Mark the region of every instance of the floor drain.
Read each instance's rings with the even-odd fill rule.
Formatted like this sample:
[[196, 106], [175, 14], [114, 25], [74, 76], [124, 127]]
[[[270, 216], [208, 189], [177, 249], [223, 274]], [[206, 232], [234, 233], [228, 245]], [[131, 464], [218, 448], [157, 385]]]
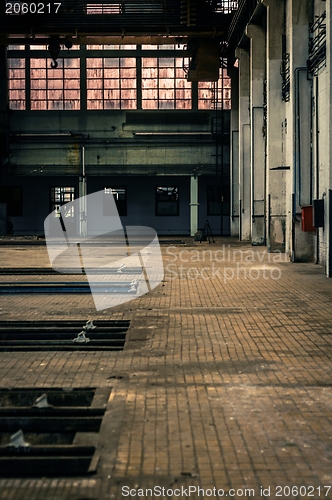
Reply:
[[94, 320], [93, 323], [85, 321], [74, 320], [70, 321], [64, 320], [53, 320], [49, 321], [0, 321], [0, 351], [51, 351], [55, 350], [72, 351], [83, 350], [87, 351], [108, 350], [122, 350], [126, 340], [126, 335], [130, 324], [130, 320]]
[[[98, 435], [111, 389], [74, 389], [69, 391], [64, 389], [33, 389], [0, 389], [0, 477], [4, 478], [21, 477], [44, 477], [83, 476], [96, 472], [99, 458], [97, 451]], [[46, 399], [47, 405], [38, 406], [39, 402]]]

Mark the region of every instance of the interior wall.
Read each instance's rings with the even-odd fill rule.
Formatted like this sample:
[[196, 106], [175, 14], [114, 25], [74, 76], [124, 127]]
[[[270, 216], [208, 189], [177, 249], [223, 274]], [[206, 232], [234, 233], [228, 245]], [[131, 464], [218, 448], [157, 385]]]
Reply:
[[[126, 187], [127, 193], [127, 216], [121, 216], [122, 225], [141, 225], [154, 228], [159, 235], [190, 235], [190, 176], [116, 176], [108, 175], [102, 176], [87, 177], [87, 194], [102, 190], [106, 187]], [[3, 186], [18, 186], [22, 187], [23, 209], [22, 216], [10, 216], [14, 229], [14, 235], [42, 235], [44, 231], [44, 221], [51, 211], [50, 199], [50, 187], [71, 186], [75, 187], [75, 196], [78, 196], [79, 176], [37, 176], [31, 177], [13, 176], [3, 179]], [[203, 228], [207, 219], [208, 219], [214, 235], [220, 235], [222, 228], [224, 236], [230, 233], [229, 216], [207, 216], [207, 186], [215, 185], [215, 176], [199, 176], [199, 228]], [[179, 216], [156, 216], [156, 186], [179, 187]], [[98, 234], [98, 225], [94, 228], [88, 228], [89, 235]]]

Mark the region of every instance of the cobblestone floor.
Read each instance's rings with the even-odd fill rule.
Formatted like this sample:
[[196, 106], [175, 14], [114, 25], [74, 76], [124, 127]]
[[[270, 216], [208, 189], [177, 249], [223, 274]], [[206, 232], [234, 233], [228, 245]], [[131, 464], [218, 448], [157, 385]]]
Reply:
[[[0, 352], [0, 387], [113, 387], [100, 436], [99, 449], [101, 456], [97, 474], [87, 478], [25, 479], [0, 479], [0, 498], [8, 500], [100, 500], [130, 498], [257, 498], [332, 499], [332, 280], [327, 279], [322, 268], [313, 264], [291, 264], [284, 254], [268, 254], [265, 247], [252, 247], [229, 239], [195, 245], [189, 238], [184, 245], [162, 246], [165, 271], [164, 281], [152, 292], [132, 302], [96, 313], [91, 295], [0, 295], [0, 320], [34, 319], [131, 319], [126, 348], [120, 352]], [[45, 246], [0, 246], [0, 267], [44, 267], [49, 265]], [[0, 275], [0, 281], [20, 280], [48, 281], [50, 276], [4, 276]], [[65, 281], [78, 279], [74, 276], [66, 276]]]

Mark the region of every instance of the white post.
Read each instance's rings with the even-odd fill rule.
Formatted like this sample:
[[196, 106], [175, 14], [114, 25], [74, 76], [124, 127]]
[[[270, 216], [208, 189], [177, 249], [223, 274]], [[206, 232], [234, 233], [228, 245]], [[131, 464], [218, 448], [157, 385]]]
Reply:
[[87, 207], [86, 203], [87, 189], [87, 182], [85, 172], [85, 149], [83, 144], [82, 149], [82, 175], [79, 179], [79, 237], [87, 237]]
[[194, 236], [197, 231], [198, 227], [198, 204], [199, 206], [198, 199], [198, 177], [196, 176], [191, 176], [190, 189], [190, 226], [191, 236]]

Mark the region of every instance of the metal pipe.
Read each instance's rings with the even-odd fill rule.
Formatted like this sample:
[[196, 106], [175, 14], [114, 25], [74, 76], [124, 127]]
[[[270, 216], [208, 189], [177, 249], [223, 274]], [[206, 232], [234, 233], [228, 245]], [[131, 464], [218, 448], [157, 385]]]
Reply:
[[[254, 201], [255, 193], [254, 189], [255, 185], [255, 161], [254, 157], [255, 145], [254, 139], [255, 141], [255, 111], [258, 110], [263, 110], [263, 106], [256, 106], [252, 108], [252, 125], [251, 138], [252, 136], [251, 153], [252, 172], [251, 181], [251, 211], [252, 221], [255, 222], [255, 212]], [[264, 175], [265, 173], [265, 168], [264, 170]], [[265, 186], [265, 182], [264, 180], [264, 184]]]
[[85, 177], [85, 147], [86, 146], [82, 145], [82, 173], [84, 179]]
[[[315, 111], [316, 115], [315, 120], [315, 149], [316, 147], [315, 154], [315, 183], [316, 199], [319, 199], [319, 114], [318, 107], [319, 85], [319, 80], [317, 75], [315, 78], [315, 95], [316, 93]], [[316, 256], [315, 263], [318, 264], [319, 262], [319, 228], [317, 228], [316, 233]]]
[[70, 132], [66, 132], [68, 133], [14, 133], [9, 135], [12, 137], [37, 137], [35, 138], [41, 137], [45, 137], [49, 138], [54, 137], [69, 137], [74, 135]]
[[[295, 262], [295, 227], [297, 210], [297, 198], [298, 194], [297, 189], [297, 182], [301, 180], [300, 173], [300, 163], [298, 159], [300, 157], [298, 153], [300, 152], [300, 139], [299, 132], [300, 134], [299, 115], [299, 75], [300, 71], [307, 71], [307, 67], [298, 67], [294, 70], [295, 88], [294, 108], [295, 124], [294, 145], [293, 149], [294, 153], [293, 178], [292, 208], [292, 262]], [[299, 176], [297, 176], [297, 167], [299, 170]], [[300, 185], [299, 187], [299, 194], [300, 192]]]
[[307, 72], [307, 67], [299, 67], [294, 70], [295, 76], [295, 156], [294, 171], [295, 179], [294, 185], [295, 193], [296, 195], [297, 188], [296, 181], [297, 183], [296, 172], [298, 169], [298, 191], [297, 196], [295, 196], [295, 208], [294, 212], [296, 216], [296, 211], [297, 197], [298, 195], [298, 203], [300, 206], [301, 198], [301, 175], [300, 152], [301, 145], [300, 134], [300, 118], [299, 91], [300, 93], [299, 84], [299, 72]]

